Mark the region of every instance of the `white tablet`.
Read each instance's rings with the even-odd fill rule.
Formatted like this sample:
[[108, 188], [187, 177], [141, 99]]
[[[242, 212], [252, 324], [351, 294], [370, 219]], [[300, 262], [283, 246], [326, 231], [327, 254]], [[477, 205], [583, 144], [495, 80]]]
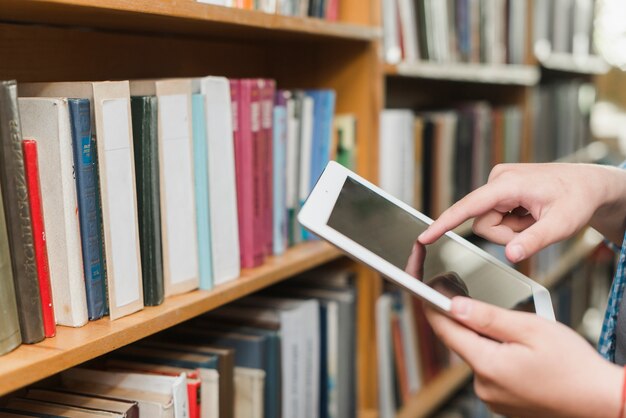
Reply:
[[433, 244], [425, 246], [417, 242], [417, 237], [425, 230], [432, 220], [339, 164], [331, 162], [327, 166], [298, 215], [298, 220], [304, 227], [343, 250], [350, 256], [378, 271], [387, 278], [445, 312], [449, 312], [452, 296], [462, 294], [503, 308], [529, 311], [548, 319], [554, 320], [554, 314], [549, 293], [545, 288], [452, 232], [446, 234]]

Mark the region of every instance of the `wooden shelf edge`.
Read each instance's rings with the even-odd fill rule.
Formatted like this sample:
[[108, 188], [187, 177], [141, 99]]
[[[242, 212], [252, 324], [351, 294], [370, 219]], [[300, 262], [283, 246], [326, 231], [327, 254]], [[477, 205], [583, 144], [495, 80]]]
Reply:
[[494, 65], [470, 63], [439, 63], [424, 61], [412, 63], [405, 62], [395, 65], [385, 64], [384, 69], [385, 75], [406, 77], [478, 83], [493, 84], [517, 85], [522, 86], [533, 86], [539, 82], [540, 72], [538, 67], [530, 65]]
[[571, 73], [593, 75], [600, 75], [605, 74], [610, 70], [611, 66], [603, 59], [599, 56], [592, 55], [579, 57], [572, 54], [558, 53], [553, 53], [545, 57], [538, 59], [542, 67], [554, 71], [568, 72]]
[[453, 366], [443, 371], [429, 384], [420, 390], [397, 414], [395, 418], [419, 418], [426, 417], [433, 413], [465, 383], [468, 381], [472, 373], [471, 369], [464, 362]]
[[556, 266], [551, 270], [545, 274], [537, 277], [536, 281], [548, 289], [555, 287], [566, 275], [569, 272], [598, 246], [602, 242], [603, 238], [601, 234], [589, 227], [582, 235], [560, 258]]
[[331, 22], [316, 18], [286, 16], [255, 11], [206, 4], [191, 0], [166, 1], [140, 0], [131, 1], [123, 0], [0, 0], [0, 21], [5, 21], [89, 27], [111, 30], [148, 31], [161, 34], [166, 33], [177, 33], [199, 35], [213, 35], [241, 37], [256, 39], [264, 36], [273, 39], [280, 37], [281, 32], [286, 37], [297, 35], [311, 38], [326, 37], [358, 41], [371, 41], [381, 38], [382, 30], [377, 27], [349, 23]]
[[34, 345], [22, 345], [12, 352], [0, 358], [0, 396], [79, 364], [170, 327], [299, 273], [338, 258], [341, 254], [338, 250], [322, 241], [301, 244], [287, 251], [284, 255], [269, 258], [265, 264], [257, 268], [243, 271], [239, 278], [231, 282], [217, 286], [211, 291], [196, 290], [186, 294], [168, 297], [162, 305], [155, 307], [146, 307], [141, 311], [111, 322], [108, 318], [90, 322], [82, 328], [57, 327], [57, 335]]

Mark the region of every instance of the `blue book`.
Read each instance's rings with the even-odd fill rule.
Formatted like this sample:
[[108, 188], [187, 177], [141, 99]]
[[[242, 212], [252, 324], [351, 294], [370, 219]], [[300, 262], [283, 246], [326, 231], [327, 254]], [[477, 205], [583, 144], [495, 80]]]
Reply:
[[278, 255], [283, 254], [287, 246], [287, 219], [286, 196], [286, 158], [287, 136], [287, 110], [285, 106], [277, 105], [274, 107], [273, 124], [273, 210], [273, 251], [274, 255]]
[[99, 188], [97, 182], [97, 171], [94, 146], [91, 133], [91, 122], [90, 103], [88, 99], [68, 99], [71, 121], [73, 154], [76, 185], [83, 265], [89, 320], [95, 320], [100, 318], [106, 313], [106, 298], [105, 283], [103, 271], [102, 254], [103, 243], [100, 222]]
[[335, 92], [332, 90], [311, 90], [306, 93], [314, 99], [313, 128], [312, 157], [309, 183], [311, 191], [313, 189], [318, 180], [330, 159], [330, 150], [332, 139], [332, 133], [335, 108]]
[[192, 94], [192, 114], [195, 184], [198, 249], [199, 275], [199, 285], [200, 289], [209, 290], [213, 288], [213, 280], [210, 223], [210, 216], [208, 186], [208, 158], [207, 131], [205, 115], [205, 96], [201, 94]]
[[190, 369], [218, 369], [219, 361], [218, 356], [214, 354], [209, 354], [189, 353], [149, 347], [128, 346], [114, 353], [116, 358], [143, 363], [162, 365]]

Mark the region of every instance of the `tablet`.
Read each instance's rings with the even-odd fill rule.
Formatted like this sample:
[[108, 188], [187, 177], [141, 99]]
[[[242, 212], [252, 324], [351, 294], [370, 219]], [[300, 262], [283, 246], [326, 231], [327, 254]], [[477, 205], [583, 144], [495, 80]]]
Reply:
[[353, 258], [375, 269], [388, 279], [423, 299], [443, 312], [450, 312], [451, 298], [455, 295], [463, 295], [504, 308], [534, 312], [541, 317], [554, 320], [554, 314], [549, 293], [545, 288], [456, 234], [448, 232], [432, 245], [424, 246], [416, 240], [433, 220], [342, 166], [331, 161], [325, 169], [298, 215], [299, 222], [310, 231], [333, 244]]

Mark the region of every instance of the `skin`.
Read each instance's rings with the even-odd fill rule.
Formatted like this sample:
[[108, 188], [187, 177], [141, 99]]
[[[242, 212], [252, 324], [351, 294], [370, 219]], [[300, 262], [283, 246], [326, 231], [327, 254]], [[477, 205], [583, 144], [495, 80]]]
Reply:
[[[448, 347], [460, 355], [475, 371], [474, 385], [477, 395], [498, 413], [519, 417], [615, 417], [619, 415], [624, 369], [604, 360], [584, 339], [566, 326], [540, 318], [533, 314], [504, 310], [469, 298], [457, 297], [452, 300], [451, 318], [430, 308], [426, 309], [426, 315], [435, 332]], [[568, 238], [589, 224], [621, 247], [626, 225], [626, 172], [615, 168], [578, 164], [515, 164], [495, 166], [487, 184], [466, 196], [441, 215], [418, 239], [421, 244], [431, 244], [446, 232], [474, 217], [474, 231], [485, 238], [506, 246], [506, 255], [512, 262], [519, 262], [555, 242]]]

